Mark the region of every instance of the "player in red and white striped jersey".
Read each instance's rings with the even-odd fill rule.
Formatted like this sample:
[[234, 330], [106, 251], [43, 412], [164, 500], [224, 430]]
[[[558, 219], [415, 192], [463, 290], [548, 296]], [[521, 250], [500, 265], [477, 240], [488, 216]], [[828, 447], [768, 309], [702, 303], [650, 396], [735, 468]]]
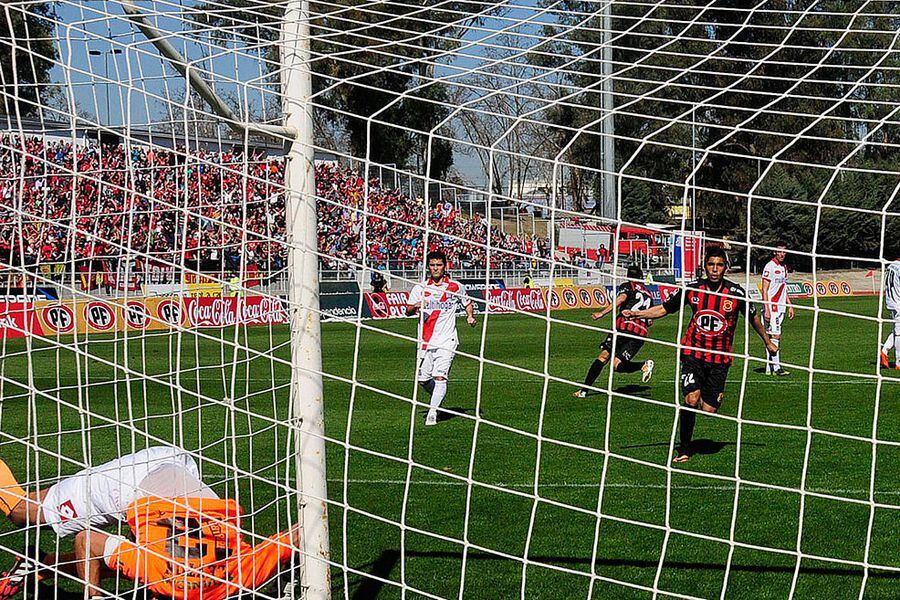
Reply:
[[414, 286], [409, 295], [406, 315], [411, 316], [421, 312], [420, 333], [420, 344], [417, 355], [417, 380], [430, 395], [429, 409], [426, 416], [425, 425], [436, 425], [438, 409], [446, 394], [448, 377], [458, 343], [456, 319], [458, 307], [464, 307], [467, 323], [474, 328], [476, 324], [473, 305], [463, 284], [450, 278], [446, 273], [447, 259], [443, 252], [435, 251], [427, 255], [428, 276], [425, 282]]
[[[651, 379], [655, 363], [651, 360], [638, 362], [632, 360], [641, 348], [648, 333], [649, 321], [641, 318], [625, 318], [620, 311], [615, 320], [615, 334], [609, 334], [600, 346], [600, 352], [589, 369], [584, 381], [584, 386], [573, 394], [576, 398], [585, 398], [593, 384], [611, 357], [615, 345], [614, 371], [623, 373], [642, 372], [642, 380], [645, 384]], [[614, 302], [602, 310], [591, 315], [593, 320], [600, 320], [613, 310], [639, 310], [650, 308], [653, 304], [651, 292], [639, 281], [644, 278], [640, 266], [632, 265], [626, 270], [626, 276], [629, 280], [620, 285]]]
[[780, 341], [782, 333], [782, 324], [786, 314], [791, 321], [794, 317], [794, 310], [790, 302], [787, 286], [788, 280], [788, 269], [785, 264], [786, 250], [786, 245], [781, 243], [776, 246], [773, 258], [764, 267], [762, 275], [762, 297], [764, 309], [764, 321], [768, 335], [778, 349], [773, 353], [769, 354], [765, 373], [783, 377], [789, 373], [781, 367], [780, 356]]

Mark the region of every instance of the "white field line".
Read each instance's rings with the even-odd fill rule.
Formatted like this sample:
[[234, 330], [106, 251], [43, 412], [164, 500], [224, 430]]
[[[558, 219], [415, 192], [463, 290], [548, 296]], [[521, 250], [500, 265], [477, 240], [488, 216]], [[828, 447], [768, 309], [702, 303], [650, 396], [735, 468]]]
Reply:
[[[808, 379], [789, 379], [768, 377], [760, 379], [747, 379], [747, 384], [801, 385], [808, 386]], [[812, 383], [819, 386], [836, 384], [854, 385], [877, 385], [878, 379], [862, 378], [858, 379], [820, 380]], [[495, 383], [542, 384], [544, 378], [537, 373], [533, 379], [486, 377], [482, 380], [486, 383]], [[220, 381], [224, 378], [220, 375], [196, 377], [194, 369], [188, 369], [181, 372], [181, 377], [189, 381]], [[675, 383], [673, 378], [666, 379], [656, 378], [646, 384], [641, 384], [639, 377], [626, 380], [616, 380], [616, 387], [626, 385], [651, 385], [655, 383]], [[412, 383], [415, 378], [407, 377], [359, 377], [361, 382], [405, 382]], [[96, 384], [125, 383], [125, 376], [116, 380], [112, 379], [100, 379], [88, 383]], [[467, 378], [453, 377], [449, 382], [474, 383], [480, 382], [478, 378]], [[246, 382], [273, 382], [271, 377], [261, 378], [237, 378]], [[53, 376], [33, 376], [33, 381], [58, 380]], [[583, 383], [573, 380], [568, 382], [561, 382], [555, 381], [552, 383], [569, 384], [580, 387]], [[900, 382], [900, 378], [883, 377], [885, 383]], [[134, 383], [142, 379], [138, 376], [133, 375], [128, 378]], [[161, 375], [153, 375], [156, 377], [175, 376], [173, 372]], [[7, 382], [7, 386], [16, 383], [12, 380]], [[325, 380], [330, 379], [326, 373]], [[211, 367], [203, 367], [205, 371]]]
[[[599, 482], [561, 482], [557, 483], [539, 483], [538, 488], [595, 488], [599, 487]], [[808, 488], [808, 492], [836, 495], [859, 494], [869, 494], [869, 488], [861, 489]], [[665, 484], [651, 484], [620, 482], [618, 483], [607, 483], [605, 487], [610, 488], [643, 489], [668, 489]], [[400, 479], [350, 479], [347, 483], [365, 485], [405, 485], [407, 481]], [[681, 490], [733, 491], [736, 486], [714, 485], [674, 485], [672, 489]], [[411, 485], [422, 485], [456, 487], [466, 487], [468, 483], [456, 480], [412, 480]], [[473, 482], [473, 485], [482, 485], [500, 488], [520, 489], [530, 489], [534, 487], [534, 483], [495, 483]], [[741, 484], [741, 493], [752, 491], [770, 492], [779, 491], [747, 484]], [[878, 495], [900, 495], [900, 490], [876, 491]], [[342, 478], [329, 478], [328, 483], [344, 483]], [[795, 492], [800, 493], [799, 489]]]

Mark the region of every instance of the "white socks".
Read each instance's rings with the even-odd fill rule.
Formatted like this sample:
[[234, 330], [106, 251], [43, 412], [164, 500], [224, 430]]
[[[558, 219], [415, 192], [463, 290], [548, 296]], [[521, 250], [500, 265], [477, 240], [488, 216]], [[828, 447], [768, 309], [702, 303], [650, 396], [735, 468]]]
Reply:
[[887, 338], [883, 344], [882, 349], [883, 354], [889, 354], [890, 350], [894, 347], [894, 339], [895, 335], [892, 331], [887, 337]]
[[447, 388], [447, 380], [434, 380], [434, 387], [429, 404], [429, 413], [436, 413], [437, 408], [439, 407], [446, 394]]

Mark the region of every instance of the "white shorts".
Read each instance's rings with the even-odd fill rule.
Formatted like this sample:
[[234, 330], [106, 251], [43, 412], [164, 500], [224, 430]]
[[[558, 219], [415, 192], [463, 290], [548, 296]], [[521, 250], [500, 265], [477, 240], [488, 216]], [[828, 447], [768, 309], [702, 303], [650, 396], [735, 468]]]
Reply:
[[774, 311], [770, 311], [770, 319], [766, 320], [766, 331], [768, 335], [781, 335], [782, 331], [782, 325], [786, 312], [784, 311], [778, 312]]
[[75, 534], [91, 527], [102, 527], [125, 520], [128, 506], [135, 500], [148, 494], [140, 486], [150, 473], [161, 467], [174, 464], [199, 479], [199, 470], [193, 458], [183, 450], [173, 447], [160, 446], [146, 449], [95, 467], [90, 467], [62, 480], [50, 487], [41, 504], [43, 519], [61, 537]]
[[452, 365], [455, 354], [455, 349], [443, 348], [420, 349], [417, 354], [417, 378], [421, 383], [437, 377], [448, 378]]

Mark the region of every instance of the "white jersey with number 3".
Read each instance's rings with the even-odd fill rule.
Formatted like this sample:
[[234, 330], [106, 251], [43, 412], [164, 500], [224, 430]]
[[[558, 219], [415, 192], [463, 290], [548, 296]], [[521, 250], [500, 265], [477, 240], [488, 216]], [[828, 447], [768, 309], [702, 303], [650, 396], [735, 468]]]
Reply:
[[425, 283], [414, 286], [409, 295], [408, 304], [420, 308], [423, 316], [421, 336], [421, 349], [440, 348], [454, 350], [458, 344], [458, 338], [456, 324], [456, 317], [458, 308], [468, 306], [471, 302], [468, 296], [464, 285], [445, 276], [440, 282], [435, 283], [429, 279]]
[[772, 258], [766, 265], [763, 271], [762, 278], [769, 283], [768, 294], [768, 307], [772, 313], [780, 313], [786, 310], [788, 291], [787, 293], [788, 274], [787, 267]]
[[895, 260], [887, 266], [885, 271], [884, 290], [884, 296], [886, 305], [889, 310], [895, 311], [900, 311], [900, 260]]

